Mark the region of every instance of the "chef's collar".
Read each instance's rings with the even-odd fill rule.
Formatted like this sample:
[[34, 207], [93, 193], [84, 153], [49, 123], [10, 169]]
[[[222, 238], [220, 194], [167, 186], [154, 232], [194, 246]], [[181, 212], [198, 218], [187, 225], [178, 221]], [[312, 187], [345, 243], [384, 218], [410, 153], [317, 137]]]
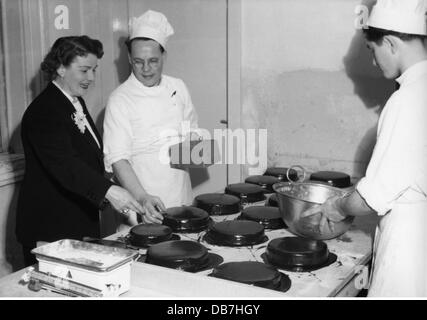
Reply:
[[72, 104], [74, 104], [78, 102], [78, 98], [77, 97], [73, 97], [68, 93], [62, 89], [60, 85], [54, 80], [53, 79], [52, 83], [57, 86], [64, 95], [69, 99]]
[[400, 86], [405, 85], [412, 82], [417, 80], [420, 76], [427, 75], [427, 60], [424, 60], [417, 63], [416, 63], [407, 69], [401, 76], [396, 79]]

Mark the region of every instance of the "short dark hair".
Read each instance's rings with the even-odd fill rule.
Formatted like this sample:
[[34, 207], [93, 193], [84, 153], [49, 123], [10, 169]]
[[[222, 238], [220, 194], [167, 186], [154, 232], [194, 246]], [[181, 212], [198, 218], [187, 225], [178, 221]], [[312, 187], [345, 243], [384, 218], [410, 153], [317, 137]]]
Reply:
[[420, 35], [403, 33], [384, 29], [372, 27], [367, 27], [369, 28], [363, 29], [363, 31], [365, 36], [368, 41], [371, 41], [377, 43], [381, 43], [384, 36], [391, 35], [395, 36], [399, 38], [403, 41], [409, 41], [417, 39], [424, 41], [426, 38], [426, 36]]
[[131, 54], [132, 48], [132, 46], [131, 45], [134, 40], [136, 40], [151, 41], [149, 40], [155, 41], [159, 44], [161, 53], [163, 54], [165, 51], [164, 47], [159, 43], [155, 40], [151, 38], [143, 37], [136, 37], [131, 40], [128, 38], [125, 42], [126, 45], [129, 53]]
[[99, 60], [103, 55], [103, 45], [99, 40], [93, 39], [85, 35], [81, 36], [71, 36], [58, 38], [53, 45], [41, 64], [41, 69], [49, 80], [54, 80], [58, 75], [57, 70], [61, 65], [68, 67], [74, 60], [78, 56], [85, 57], [89, 54], [94, 54]]

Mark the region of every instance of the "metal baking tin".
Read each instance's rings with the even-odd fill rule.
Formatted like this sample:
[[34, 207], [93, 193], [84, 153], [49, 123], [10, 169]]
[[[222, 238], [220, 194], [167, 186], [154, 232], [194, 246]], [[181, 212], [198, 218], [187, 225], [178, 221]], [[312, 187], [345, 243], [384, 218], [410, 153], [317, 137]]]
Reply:
[[255, 221], [263, 225], [267, 229], [278, 229], [285, 228], [286, 226], [282, 218], [279, 208], [274, 207], [258, 206], [252, 206], [244, 209], [238, 219], [242, 220], [246, 220]]
[[128, 235], [127, 239], [132, 246], [141, 247], [147, 247], [154, 244], [166, 241], [173, 240], [177, 239], [177, 235], [174, 235], [172, 229], [168, 226], [157, 224], [140, 224], [131, 228]]
[[240, 198], [233, 195], [221, 193], [210, 193], [206, 194], [202, 194], [195, 197], [194, 202], [194, 206], [204, 210], [211, 215], [228, 215], [237, 213], [241, 211], [241, 207]]
[[347, 188], [352, 186], [351, 179], [351, 177], [347, 174], [342, 172], [334, 171], [319, 171], [311, 174], [310, 179], [310, 180], [327, 184], [334, 187], [343, 188]]
[[263, 174], [266, 176], [272, 176], [276, 177], [282, 181], [289, 181], [287, 177], [287, 173], [289, 169], [289, 179], [290, 177], [292, 181], [294, 181], [298, 180], [298, 172], [293, 169], [292, 169], [285, 167], [269, 167], [271, 168], [267, 168], [266, 172]]
[[265, 234], [263, 225], [254, 221], [235, 220], [231, 221], [224, 221], [215, 223], [209, 227], [208, 232], [204, 235], [204, 240], [210, 244], [222, 246], [250, 246], [259, 244], [267, 241], [269, 239]]
[[225, 189], [225, 193], [233, 195], [239, 197], [241, 200], [242, 205], [249, 203], [252, 203], [265, 200], [265, 194], [264, 190], [261, 186], [253, 184], [247, 183], [238, 183], [234, 184], [229, 184]]
[[190, 206], [184, 206], [180, 207], [173, 207], [167, 209], [164, 215], [163, 224], [171, 228], [174, 232], [187, 233], [192, 233], [199, 232], [206, 229], [211, 222], [210, 216], [206, 211], [196, 207]]
[[325, 242], [318, 240], [313, 240], [300, 237], [284, 237], [282, 238], [277, 238], [269, 242], [265, 253], [265, 257], [269, 263], [279, 268], [292, 271], [299, 272], [310, 271], [322, 268], [336, 261], [336, 255], [329, 252], [328, 248]]
[[107, 246], [70, 239], [64, 239], [41, 246], [34, 249], [31, 252], [36, 255], [36, 258], [40, 260], [45, 260], [56, 263], [68, 265], [87, 270], [98, 272], [109, 272], [133, 260], [139, 253], [134, 250], [120, 248]]
[[245, 179], [245, 183], [248, 183], [257, 185], [261, 186], [264, 190], [265, 193], [274, 193], [273, 187], [272, 187], [275, 183], [282, 182], [280, 181], [282, 180], [277, 177], [266, 175], [253, 175], [255, 176], [250, 176]]

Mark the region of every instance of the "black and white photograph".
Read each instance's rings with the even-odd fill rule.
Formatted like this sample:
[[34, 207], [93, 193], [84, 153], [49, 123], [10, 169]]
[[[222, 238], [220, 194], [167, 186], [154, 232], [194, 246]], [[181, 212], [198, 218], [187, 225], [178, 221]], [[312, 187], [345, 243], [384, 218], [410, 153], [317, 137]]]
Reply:
[[427, 298], [427, 0], [0, 0], [0, 300], [138, 300], [148, 305], [163, 302], [153, 309], [161, 319], [263, 317], [267, 302], [289, 300], [367, 301], [372, 300], [423, 300]]

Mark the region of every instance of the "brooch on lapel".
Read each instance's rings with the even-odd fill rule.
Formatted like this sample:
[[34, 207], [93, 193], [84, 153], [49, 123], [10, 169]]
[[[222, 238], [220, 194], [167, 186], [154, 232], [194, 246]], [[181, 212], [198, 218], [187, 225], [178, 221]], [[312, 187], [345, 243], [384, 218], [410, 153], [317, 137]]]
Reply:
[[86, 128], [85, 121], [86, 117], [83, 111], [76, 111], [71, 117], [78, 128], [82, 134], [84, 133]]

